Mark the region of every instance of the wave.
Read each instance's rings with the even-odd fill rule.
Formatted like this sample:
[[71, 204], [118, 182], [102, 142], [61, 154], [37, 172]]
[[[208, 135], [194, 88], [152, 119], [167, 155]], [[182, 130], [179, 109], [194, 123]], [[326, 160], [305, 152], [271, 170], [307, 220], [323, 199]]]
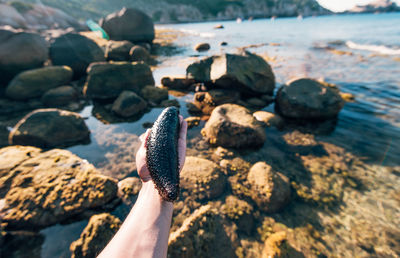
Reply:
[[215, 37], [215, 33], [211, 33], [203, 32], [203, 33], [195, 31], [196, 30], [183, 29], [178, 30], [184, 33], [196, 36], [199, 36], [205, 38], [213, 38]]
[[391, 48], [387, 46], [383, 45], [378, 45], [358, 44], [351, 41], [347, 41], [346, 44], [346, 46], [352, 49], [363, 50], [380, 53], [380, 54], [387, 55], [400, 55], [400, 49]]

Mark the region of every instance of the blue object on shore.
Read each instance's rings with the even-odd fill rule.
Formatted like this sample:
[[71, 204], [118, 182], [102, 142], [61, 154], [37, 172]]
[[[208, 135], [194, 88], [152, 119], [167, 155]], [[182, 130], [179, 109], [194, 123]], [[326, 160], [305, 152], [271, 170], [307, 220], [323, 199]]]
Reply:
[[90, 30], [96, 32], [100, 32], [102, 36], [102, 38], [109, 40], [110, 39], [108, 35], [97, 23], [90, 19], [86, 21], [86, 23]]

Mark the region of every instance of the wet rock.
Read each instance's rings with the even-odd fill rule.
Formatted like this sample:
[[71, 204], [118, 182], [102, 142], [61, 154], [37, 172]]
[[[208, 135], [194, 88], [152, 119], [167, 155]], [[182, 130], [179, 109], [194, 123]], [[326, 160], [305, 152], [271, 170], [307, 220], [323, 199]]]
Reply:
[[212, 62], [213, 64], [214, 57], [208, 57], [202, 60], [201, 60], [189, 65], [186, 70], [186, 74], [188, 79], [193, 79], [197, 82], [207, 82], [211, 81], [210, 74], [211, 68]]
[[116, 41], [110, 40], [107, 45], [105, 53], [105, 57], [107, 60], [120, 61], [126, 61], [130, 60], [130, 57], [129, 53], [134, 44], [126, 40], [122, 41]]
[[161, 88], [149, 85], [148, 85], [141, 90], [141, 96], [148, 101], [153, 103], [157, 104], [163, 101], [168, 99], [168, 90]]
[[100, 62], [100, 63], [92, 63], [88, 69], [88, 77], [83, 91], [86, 96], [96, 99], [106, 99], [115, 98], [125, 90], [129, 90], [139, 94], [144, 87], [148, 85], [154, 85], [154, 80], [151, 69], [148, 65], [141, 63], [120, 62], [110, 63]]
[[194, 50], [198, 51], [199, 52], [208, 51], [210, 48], [210, 44], [206, 43], [201, 43], [197, 44], [194, 48]]
[[349, 93], [340, 93], [340, 94], [342, 98], [345, 102], [354, 102], [355, 100], [355, 96], [353, 94]]
[[262, 108], [268, 105], [268, 103], [267, 102], [260, 98], [254, 98], [256, 97], [252, 98], [246, 100], [247, 104], [248, 105], [252, 107], [258, 108]]
[[202, 110], [200, 109], [194, 104], [190, 102], [186, 103], [186, 105], [187, 109], [189, 113], [189, 114], [194, 115], [200, 115], [202, 114]]
[[235, 222], [238, 227], [238, 230], [247, 234], [250, 235], [253, 229], [254, 225], [253, 207], [250, 204], [243, 200], [241, 200], [236, 197], [232, 195], [227, 197], [225, 203], [221, 208], [222, 213], [228, 218]]
[[227, 46], [229, 44], [226, 42], [222, 42], [221, 41], [220, 46]]
[[69, 146], [79, 142], [83, 142], [88, 141], [90, 132], [81, 116], [77, 113], [56, 109], [39, 109], [28, 114], [23, 118], [21, 119], [10, 133], [9, 138], [9, 143], [12, 145], [27, 145], [45, 148], [49, 148], [61, 146]]
[[217, 24], [219, 25], [215, 25], [214, 28], [215, 29], [222, 29], [225, 27], [221, 24]]
[[73, 76], [73, 72], [70, 67], [64, 66], [50, 66], [48, 67], [40, 68], [27, 71], [21, 73], [16, 76], [9, 84], [6, 90], [7, 97], [17, 100], [24, 100], [36, 97], [40, 97], [47, 91], [55, 88], [62, 85], [68, 84], [71, 80]]
[[269, 213], [273, 213], [277, 212], [281, 210], [288, 204], [290, 200], [291, 192], [290, 183], [288, 178], [279, 172], [274, 171], [269, 165], [264, 162], [257, 162], [250, 170], [247, 179], [250, 184], [251, 193], [250, 193], [251, 197], [255, 202], [261, 210]]
[[151, 61], [151, 57], [150, 54], [144, 47], [137, 45], [138, 46], [134, 46], [130, 49], [129, 54], [130, 60], [136, 62], [142, 61], [146, 63], [148, 63]]
[[[102, 175], [94, 168], [94, 166], [65, 150], [55, 149], [49, 151], [37, 154], [34, 150], [28, 152], [32, 155], [0, 177], [0, 189], [6, 193], [4, 197], [4, 204], [0, 211], [4, 223], [6, 223], [8, 228], [24, 228], [28, 229], [45, 227], [58, 223], [83, 212], [88, 209], [98, 208], [114, 199], [117, 193], [117, 182], [110, 178]], [[12, 146], [2, 150], [2, 155], [10, 155], [20, 150], [21, 146]], [[21, 155], [21, 160], [27, 157]], [[21, 151], [26, 153], [27, 149]]]
[[266, 138], [265, 132], [261, 122], [258, 121], [254, 118], [249, 110], [241, 106], [233, 104], [224, 104], [214, 109], [209, 120], [202, 131], [202, 134], [210, 144], [230, 148], [247, 148], [245, 147], [253, 148], [258, 147], [263, 145]]
[[0, 147], [3, 147], [8, 145], [8, 138], [9, 132], [6, 126], [2, 125], [0, 125]]
[[1, 243], [0, 253], [0, 257], [20, 258], [29, 257], [33, 258], [37, 257], [41, 257], [41, 251], [43, 242], [44, 243], [45, 239], [44, 235], [36, 232], [22, 231], [12, 231], [10, 232], [4, 232], [4, 238], [3, 243]]
[[284, 121], [279, 115], [265, 111], [258, 111], [254, 113], [253, 112], [253, 116], [259, 121], [263, 122], [266, 126], [271, 127], [271, 126], [279, 128], [283, 127]]
[[[289, 255], [285, 253], [284, 254], [285, 250], [282, 250], [283, 245], [286, 240], [287, 236], [286, 237], [286, 232], [283, 231], [272, 234], [265, 242], [264, 247], [262, 253], [262, 258], [268, 258], [289, 257], [293, 257], [291, 256], [286, 256]], [[302, 256], [297, 256], [300, 257]]]
[[95, 215], [91, 217], [88, 224], [83, 231], [79, 239], [70, 244], [70, 249], [72, 254], [71, 257], [73, 258], [88, 257], [97, 257], [100, 253], [106, 246], [119, 229], [122, 224], [120, 220], [112, 215], [107, 213], [102, 213], [104, 214]]
[[48, 107], [61, 107], [66, 105], [70, 103], [78, 101], [79, 97], [79, 94], [76, 89], [71, 86], [62, 86], [57, 88], [49, 90], [42, 96], [41, 101]]
[[32, 110], [42, 108], [44, 107], [41, 101], [37, 99], [34, 99], [22, 101], [18, 101], [4, 98], [0, 98], [0, 115], [10, 115], [15, 116], [16, 114], [20, 114], [24, 112], [29, 111], [28, 112]]
[[178, 108], [180, 108], [180, 103], [177, 101], [179, 100], [173, 99], [169, 100], [165, 100], [161, 102], [160, 106], [163, 107], [169, 107], [174, 106]]
[[180, 228], [174, 232], [171, 232], [168, 243], [168, 255], [171, 257], [236, 257], [234, 247], [225, 228], [223, 219], [218, 215], [217, 211], [213, 210], [209, 204], [198, 209], [189, 217], [185, 220]]
[[105, 61], [103, 50], [92, 40], [88, 38], [77, 33], [69, 33], [63, 34], [56, 38], [54, 40], [50, 47], [50, 58], [54, 66], [55, 65], [65, 65], [71, 67], [74, 73], [74, 78], [79, 78], [86, 74], [86, 70], [91, 63], [96, 62]]
[[136, 9], [130, 8], [124, 8], [117, 12], [113, 13], [109, 15], [104, 19], [100, 20], [100, 26], [105, 30], [112, 40], [127, 40], [133, 42], [147, 42], [151, 43], [155, 39], [154, 26], [152, 19], [149, 16], [142, 12]]
[[145, 111], [147, 107], [147, 104], [145, 100], [144, 100], [139, 96], [135, 93], [131, 91], [123, 91], [119, 96], [114, 102], [112, 107], [112, 111], [116, 114], [123, 117], [129, 117], [137, 115]]
[[27, 32], [18, 32], [11, 30], [0, 29], [0, 74], [2, 75], [0, 79], [0, 84], [6, 85], [13, 77], [22, 71], [41, 67], [48, 58], [48, 44], [44, 38], [38, 34]]
[[248, 94], [265, 94], [272, 95], [275, 87], [275, 76], [269, 64], [261, 57], [246, 51], [244, 51], [239, 54], [225, 54], [214, 58], [211, 66], [210, 77], [217, 87], [229, 89], [235, 89]]
[[211, 113], [215, 108], [217, 106], [228, 103], [235, 103], [239, 99], [240, 95], [237, 91], [224, 90], [220, 89], [214, 89], [216, 90], [211, 90], [207, 92], [199, 92], [194, 95], [194, 104], [197, 108], [201, 110], [203, 114], [211, 114]]
[[190, 192], [191, 195], [195, 195], [199, 199], [212, 199], [217, 197], [221, 195], [225, 189], [226, 181], [225, 177], [216, 164], [208, 160], [200, 158], [194, 157], [187, 157], [185, 163], [184, 167], [180, 174], [180, 184], [182, 188]]
[[195, 83], [194, 79], [180, 78], [162, 77], [161, 82], [163, 86], [171, 89], [182, 90], [191, 90], [191, 89]]
[[134, 177], [130, 177], [123, 180], [118, 183], [118, 197], [121, 198], [124, 203], [131, 207], [133, 206], [136, 201], [137, 197], [142, 186], [141, 180], [138, 178]]
[[303, 78], [291, 82], [279, 89], [276, 99], [276, 110], [285, 117], [301, 119], [324, 119], [333, 118], [337, 116], [344, 104], [344, 103], [337, 89], [323, 84], [313, 79]]
[[189, 117], [184, 119], [186, 120], [186, 121], [188, 125], [188, 129], [190, 129], [199, 125], [201, 120], [201, 118], [199, 117]]

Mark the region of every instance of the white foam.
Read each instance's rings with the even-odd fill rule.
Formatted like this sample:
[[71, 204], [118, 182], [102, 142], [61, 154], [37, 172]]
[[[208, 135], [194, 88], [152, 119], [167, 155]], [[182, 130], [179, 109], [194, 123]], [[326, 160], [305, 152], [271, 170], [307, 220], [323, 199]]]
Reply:
[[389, 55], [400, 55], [400, 49], [395, 49], [388, 47], [384, 45], [370, 45], [364, 44], [366, 45], [360, 44], [358, 44], [351, 41], [347, 41], [346, 44], [346, 46], [352, 49], [363, 50], [380, 53], [380, 54]]
[[181, 32], [196, 36], [199, 36], [205, 38], [213, 38], [215, 37], [215, 33], [200, 32], [194, 31], [196, 30], [180, 29]]

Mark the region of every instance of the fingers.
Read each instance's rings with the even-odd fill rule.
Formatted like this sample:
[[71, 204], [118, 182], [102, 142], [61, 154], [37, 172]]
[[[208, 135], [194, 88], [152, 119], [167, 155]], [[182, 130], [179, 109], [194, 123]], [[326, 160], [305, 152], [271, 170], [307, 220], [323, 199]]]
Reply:
[[139, 138], [141, 142], [141, 147], [147, 148], [146, 147], [147, 140], [151, 131], [151, 129], [147, 129], [145, 133], [142, 134]]

